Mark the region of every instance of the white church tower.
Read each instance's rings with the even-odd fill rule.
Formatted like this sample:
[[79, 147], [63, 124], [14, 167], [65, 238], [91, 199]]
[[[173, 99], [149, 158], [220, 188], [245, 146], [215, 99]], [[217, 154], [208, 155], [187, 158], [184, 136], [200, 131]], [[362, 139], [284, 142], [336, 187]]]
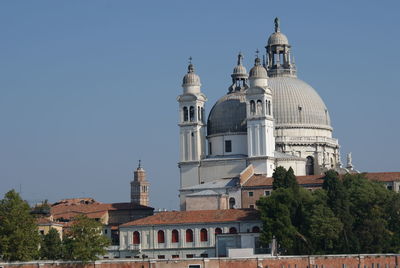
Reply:
[[199, 164], [201, 159], [205, 157], [205, 144], [206, 126], [204, 106], [207, 99], [200, 89], [201, 85], [199, 76], [195, 74], [193, 65], [190, 57], [190, 62], [188, 68], [188, 73], [184, 76], [182, 85], [183, 89], [183, 95], [178, 96], [177, 100], [179, 103], [179, 112], [180, 142], [180, 160], [179, 165], [181, 173], [181, 187], [199, 184]]
[[246, 93], [246, 104], [247, 126], [248, 154], [249, 161], [253, 166], [256, 173], [272, 176], [273, 171], [275, 167], [274, 154], [275, 149], [274, 126], [272, 99], [272, 94], [271, 90], [268, 86], [268, 79], [267, 70], [261, 65], [261, 61], [257, 55], [254, 67], [250, 70], [249, 77], [250, 86]]

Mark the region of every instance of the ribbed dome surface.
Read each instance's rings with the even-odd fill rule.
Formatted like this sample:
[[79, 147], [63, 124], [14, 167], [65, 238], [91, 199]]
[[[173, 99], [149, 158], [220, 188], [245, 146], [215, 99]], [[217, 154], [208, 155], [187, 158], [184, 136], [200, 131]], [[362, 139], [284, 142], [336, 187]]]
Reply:
[[268, 80], [273, 93], [273, 110], [276, 126], [284, 125], [309, 126], [314, 126], [331, 128], [329, 114], [327, 109], [323, 101], [315, 90], [309, 85], [300, 79], [292, 77], [273, 77]]
[[247, 132], [246, 115], [246, 110], [245, 95], [243, 91], [228, 94], [219, 99], [216, 103], [211, 110], [208, 118], [207, 129], [207, 134], [209, 135], [227, 133]]
[[262, 65], [256, 65], [251, 69], [249, 73], [249, 77], [254, 78], [268, 78], [267, 71]]
[[183, 86], [200, 86], [200, 79], [198, 75], [194, 73], [188, 73], [184, 76], [183, 81]]
[[247, 75], [247, 71], [245, 67], [242, 65], [238, 65], [234, 67], [233, 74], [236, 74]]
[[200, 79], [200, 77], [196, 74], [194, 72], [194, 68], [193, 64], [190, 63], [188, 67], [188, 72], [183, 78], [182, 86], [201, 86]]
[[[318, 94], [310, 85], [299, 79], [291, 77], [274, 77], [268, 79], [269, 86], [272, 90], [273, 96], [273, 110], [276, 127], [314, 127], [331, 129], [329, 114], [327, 109], [323, 101]], [[225, 95], [220, 99], [216, 103], [211, 110], [208, 119], [208, 135], [243, 132], [247, 132], [246, 114], [245, 93], [241, 91]]]
[[275, 33], [271, 34], [268, 40], [268, 45], [289, 45], [288, 38], [283, 33], [279, 32], [273, 32]]

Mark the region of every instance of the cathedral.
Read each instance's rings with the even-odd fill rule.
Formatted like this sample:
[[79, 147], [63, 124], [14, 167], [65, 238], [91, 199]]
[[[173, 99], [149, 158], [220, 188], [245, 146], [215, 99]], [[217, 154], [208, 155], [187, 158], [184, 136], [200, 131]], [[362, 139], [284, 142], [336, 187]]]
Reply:
[[[292, 167], [296, 176], [320, 174], [329, 169], [341, 170], [338, 140], [331, 135], [333, 131], [327, 107], [315, 89], [297, 77], [297, 70], [287, 36], [281, 32], [279, 19], [275, 18], [275, 30], [269, 37], [265, 47], [265, 54], [260, 59], [258, 52], [249, 73], [243, 63], [243, 57], [240, 52], [237, 58], [237, 64], [234, 68], [231, 76], [232, 82], [227, 91], [212, 107], [206, 120], [205, 112], [206, 95], [202, 92], [200, 78], [195, 72], [194, 65], [190, 62], [182, 83], [183, 93], [176, 98], [179, 104], [180, 152], [180, 190], [195, 188], [203, 184], [221, 183], [225, 180], [239, 177], [250, 165], [254, 173], [270, 177], [276, 167], [281, 166], [287, 168]], [[184, 200], [181, 194], [181, 205]]]

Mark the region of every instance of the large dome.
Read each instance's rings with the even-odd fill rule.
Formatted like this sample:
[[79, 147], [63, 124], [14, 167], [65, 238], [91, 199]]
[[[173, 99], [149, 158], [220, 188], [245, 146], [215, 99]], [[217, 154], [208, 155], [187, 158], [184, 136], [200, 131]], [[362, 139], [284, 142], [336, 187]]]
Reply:
[[310, 85], [299, 79], [294, 77], [273, 77], [268, 80], [273, 93], [273, 108], [275, 123], [275, 127], [307, 127], [326, 128], [331, 129], [329, 114], [326, 106], [318, 94]]
[[[323, 101], [315, 90], [309, 85], [300, 79], [292, 77], [273, 77], [268, 79], [269, 86], [272, 90], [273, 98], [273, 110], [275, 122], [275, 127], [292, 127], [332, 129], [330, 125], [330, 120], [328, 111]], [[246, 115], [245, 93], [241, 91], [225, 95], [218, 100], [211, 110], [208, 119], [207, 131], [209, 135], [247, 132]]]
[[216, 103], [211, 110], [208, 118], [207, 127], [207, 134], [209, 135], [231, 133], [247, 133], [245, 93], [242, 91], [238, 91], [226, 95], [219, 99]]

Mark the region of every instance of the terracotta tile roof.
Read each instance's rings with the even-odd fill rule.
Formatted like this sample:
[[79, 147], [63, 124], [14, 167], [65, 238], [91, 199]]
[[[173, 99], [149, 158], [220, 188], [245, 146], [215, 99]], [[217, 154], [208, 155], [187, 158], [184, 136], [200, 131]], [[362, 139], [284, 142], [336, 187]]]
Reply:
[[40, 217], [36, 219], [36, 223], [39, 225], [44, 225], [57, 224], [61, 224], [58, 222], [56, 222], [44, 217]]
[[243, 221], [260, 220], [259, 211], [252, 209], [230, 209], [228, 210], [209, 210], [187, 211], [176, 211], [160, 212], [152, 216], [151, 216], [136, 220], [120, 225], [120, 227], [136, 226], [145, 225], [172, 225], [177, 224], [200, 223], [207, 223], [230, 222]]
[[[265, 175], [254, 174], [251, 178], [247, 180], [247, 182], [242, 186], [247, 187], [268, 186], [272, 186], [273, 182], [273, 178], [264, 176]], [[302, 185], [312, 184], [316, 184], [318, 185], [323, 183], [322, 177], [323, 179], [324, 175], [310, 175], [308, 176], [298, 176], [296, 177], [299, 184]]]
[[[400, 172], [376, 172], [372, 173], [363, 173], [367, 179], [379, 181], [384, 182], [396, 181], [400, 181]], [[267, 177], [263, 175], [255, 174], [242, 186], [247, 187], [258, 187], [271, 186], [272, 188], [273, 178], [271, 177]], [[300, 185], [323, 185], [323, 179], [324, 175], [322, 175], [297, 176], [297, 180]]]
[[384, 182], [399, 181], [400, 181], [400, 172], [376, 172], [372, 173], [363, 173], [368, 179], [373, 180]]
[[59, 202], [54, 204], [51, 208], [51, 213], [55, 219], [61, 219], [59, 218], [69, 219], [79, 214], [84, 214], [91, 218], [100, 218], [109, 211], [118, 210], [153, 210], [153, 208], [145, 206], [129, 203], [98, 203], [100, 202], [85, 204], [87, 203], [63, 203]]

